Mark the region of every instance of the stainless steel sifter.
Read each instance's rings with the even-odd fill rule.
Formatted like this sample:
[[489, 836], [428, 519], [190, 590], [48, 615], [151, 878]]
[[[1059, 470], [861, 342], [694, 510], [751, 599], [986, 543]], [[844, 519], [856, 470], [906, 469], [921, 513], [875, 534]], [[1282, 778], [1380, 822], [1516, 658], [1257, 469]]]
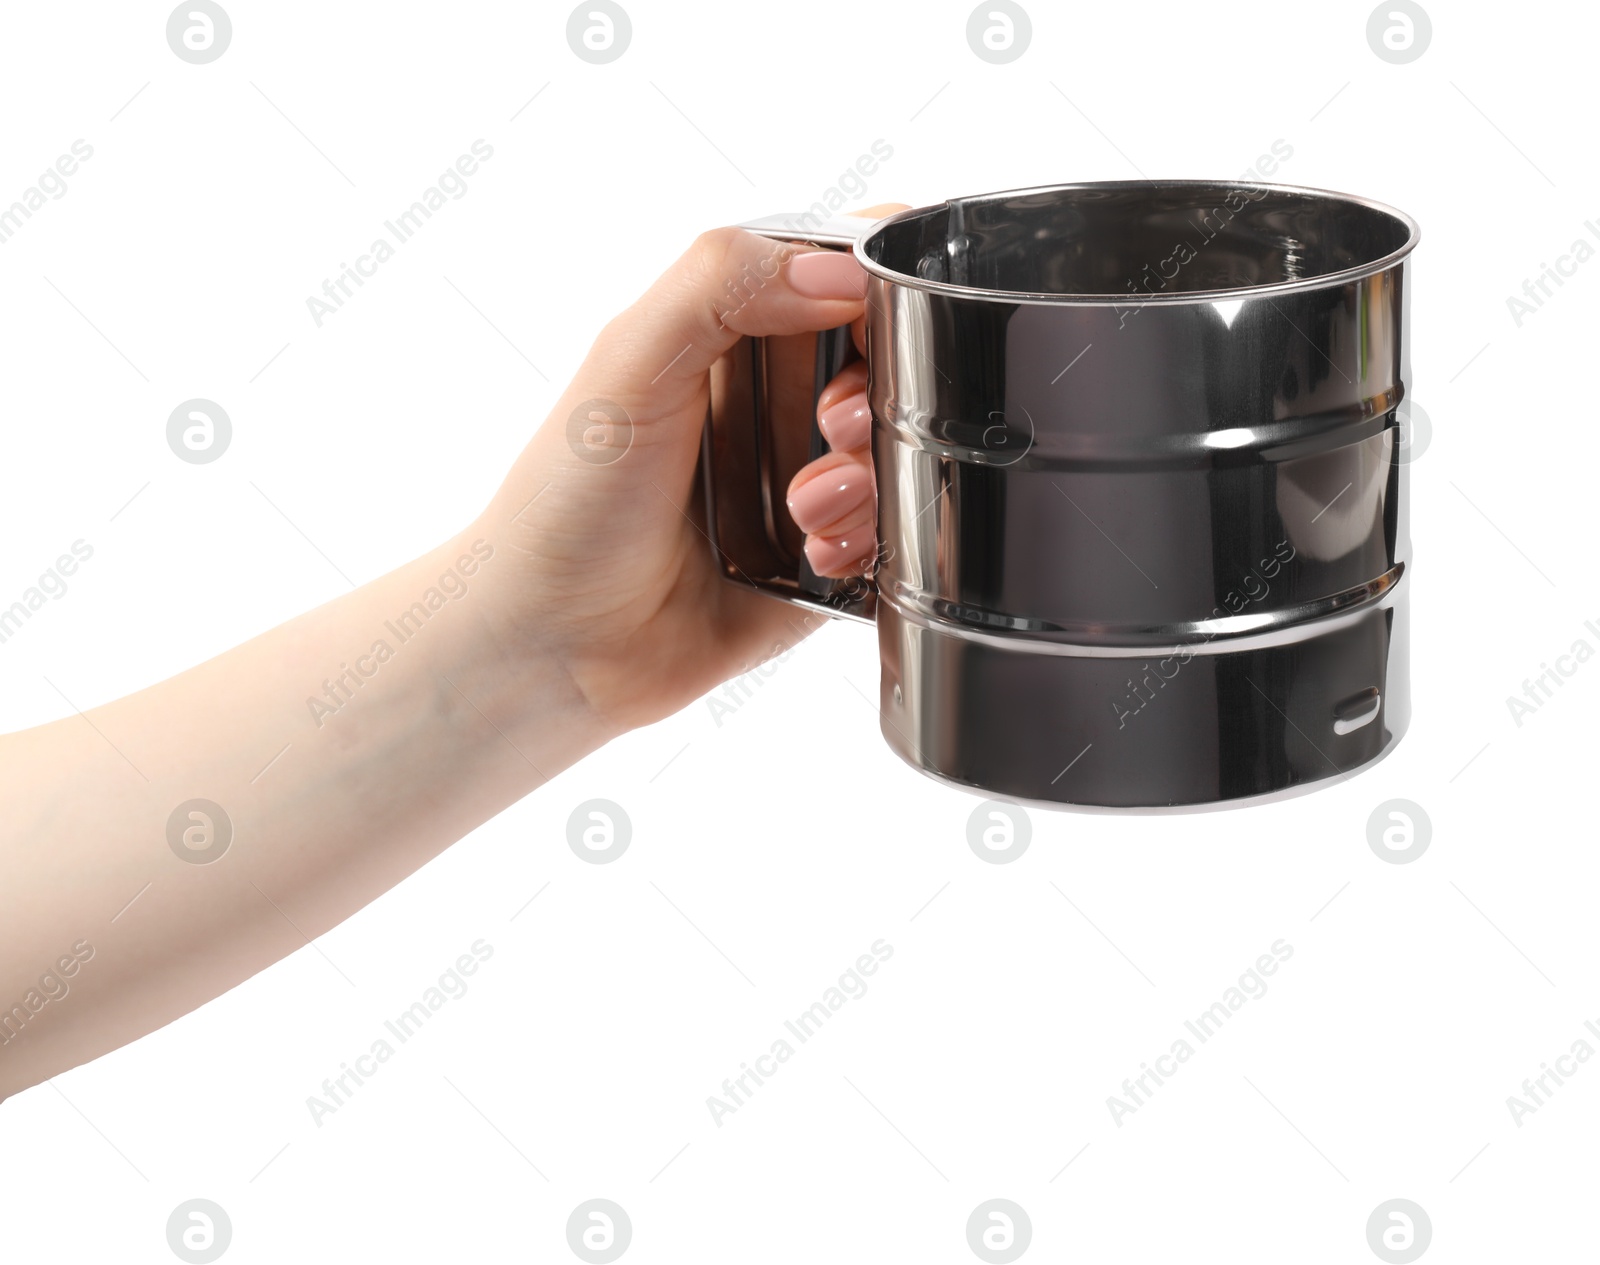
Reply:
[[1250, 183], [1174, 181], [1073, 184], [961, 198], [876, 220], [775, 215], [743, 227], [775, 239], [852, 251], [869, 275], [866, 324], [880, 551], [872, 581], [828, 582], [809, 572], [783, 494], [798, 465], [823, 450], [812, 420], [817, 392], [855, 353], [846, 329], [797, 340], [747, 339], [716, 368], [703, 457], [708, 529], [725, 576], [800, 604], [876, 623], [881, 657], [881, 730], [892, 749], [929, 776], [993, 796], [1048, 804], [1133, 808], [1238, 804], [1342, 779], [1389, 752], [1407, 726], [1407, 473], [1402, 432], [1408, 375], [1406, 262], [1420, 231], [1403, 213], [1364, 199], [1306, 188]]

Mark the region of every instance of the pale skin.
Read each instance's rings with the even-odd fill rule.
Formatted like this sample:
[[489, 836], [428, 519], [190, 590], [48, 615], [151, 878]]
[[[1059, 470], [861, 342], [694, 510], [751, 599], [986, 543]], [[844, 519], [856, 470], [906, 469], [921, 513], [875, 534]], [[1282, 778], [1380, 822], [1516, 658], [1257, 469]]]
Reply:
[[[179, 675], [129, 696], [0, 740], [0, 1099], [130, 1042], [202, 1005], [342, 922], [462, 836], [621, 733], [671, 715], [722, 681], [785, 649], [813, 626], [784, 604], [721, 579], [696, 522], [694, 476], [712, 364], [744, 334], [796, 334], [860, 322], [865, 276], [845, 255], [798, 265], [804, 246], [745, 302], [730, 308], [725, 283], [774, 258], [775, 242], [726, 228], [706, 234], [634, 305], [603, 328], [577, 374], [476, 522], [423, 557]], [[814, 564], [825, 575], [857, 574], [871, 561], [874, 517], [858, 363], [829, 385], [817, 407], [838, 445], [795, 477], [790, 494]], [[385, 626], [453, 571], [467, 586], [382, 663], [318, 726], [306, 698], [386, 635]], [[568, 442], [568, 418], [582, 401], [613, 400], [632, 420], [631, 444], [609, 465], [584, 462]], [[169, 847], [168, 824], [177, 806], [201, 797], [223, 806], [234, 838], [219, 860], [198, 864]]]

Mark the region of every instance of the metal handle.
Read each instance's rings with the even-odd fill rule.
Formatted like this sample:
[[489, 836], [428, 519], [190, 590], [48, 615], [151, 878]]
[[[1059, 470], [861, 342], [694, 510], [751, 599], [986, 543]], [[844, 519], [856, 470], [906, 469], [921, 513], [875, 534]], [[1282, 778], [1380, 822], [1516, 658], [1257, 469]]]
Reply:
[[[801, 464], [823, 455], [827, 444], [816, 423], [816, 404], [825, 385], [856, 357], [848, 325], [815, 334], [813, 348], [804, 346], [805, 337], [744, 339], [714, 367], [701, 455], [708, 533], [716, 561], [726, 579], [829, 614], [872, 622], [876, 606], [876, 589], [869, 578], [828, 579], [815, 575], [800, 546], [801, 536], [784, 509], [784, 491]], [[778, 214], [740, 224], [741, 228], [778, 241], [848, 250], [875, 221], [859, 217], [820, 218], [811, 213]]]

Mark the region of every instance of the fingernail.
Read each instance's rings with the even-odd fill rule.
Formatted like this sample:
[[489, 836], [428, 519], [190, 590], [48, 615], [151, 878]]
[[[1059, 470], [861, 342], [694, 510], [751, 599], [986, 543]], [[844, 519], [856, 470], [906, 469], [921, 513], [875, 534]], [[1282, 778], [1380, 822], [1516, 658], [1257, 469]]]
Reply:
[[869, 472], [857, 462], [847, 462], [833, 467], [809, 480], [790, 493], [786, 503], [795, 522], [804, 532], [812, 532], [835, 521], [864, 502], [872, 491]]
[[819, 426], [834, 451], [850, 451], [865, 447], [869, 441], [871, 430], [871, 413], [866, 392], [858, 392], [824, 410], [819, 416]]
[[870, 554], [873, 548], [874, 534], [869, 527], [840, 537], [811, 536], [806, 540], [804, 551], [813, 570], [820, 575], [831, 575], [843, 573]]
[[818, 299], [860, 300], [866, 293], [866, 274], [849, 253], [833, 250], [819, 250], [796, 255], [786, 266], [790, 286], [803, 297]]

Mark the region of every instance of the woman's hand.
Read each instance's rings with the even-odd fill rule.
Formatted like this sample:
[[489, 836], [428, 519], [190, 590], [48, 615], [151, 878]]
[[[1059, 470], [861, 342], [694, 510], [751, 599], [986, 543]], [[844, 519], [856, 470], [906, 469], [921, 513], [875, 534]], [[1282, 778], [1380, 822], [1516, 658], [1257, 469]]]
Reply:
[[[798, 335], [859, 320], [866, 276], [847, 254], [796, 248], [732, 229], [712, 231], [599, 337], [576, 378], [477, 523], [431, 552], [155, 686], [0, 741], [0, 1099], [167, 1024], [338, 924], [449, 845], [625, 729], [656, 720], [802, 636], [812, 625], [786, 604], [720, 579], [700, 526], [694, 477], [713, 363], [745, 334]], [[861, 417], [837, 404], [858, 392], [865, 371], [854, 367], [832, 384], [822, 403], [837, 452], [817, 463], [791, 496], [823, 571], [871, 535]], [[53, 973], [67, 951], [84, 961], [63, 1004]]]
[[[730, 228], [708, 231], [639, 301], [604, 328], [574, 379], [471, 533], [492, 540], [507, 559], [484, 598], [489, 634], [504, 661], [552, 656], [563, 665], [606, 729], [617, 732], [664, 718], [722, 681], [784, 650], [813, 627], [787, 605], [720, 578], [701, 522], [694, 476], [708, 403], [710, 367], [744, 335], [789, 335], [854, 323], [859, 339], [866, 275], [846, 252], [798, 247]], [[824, 432], [837, 450], [801, 471], [790, 490], [789, 505], [807, 538], [807, 553], [819, 574], [844, 574], [872, 554], [874, 500], [866, 448], [865, 367], [857, 362], [830, 384], [820, 403]], [[902, 208], [887, 205], [859, 213], [876, 218]]]

